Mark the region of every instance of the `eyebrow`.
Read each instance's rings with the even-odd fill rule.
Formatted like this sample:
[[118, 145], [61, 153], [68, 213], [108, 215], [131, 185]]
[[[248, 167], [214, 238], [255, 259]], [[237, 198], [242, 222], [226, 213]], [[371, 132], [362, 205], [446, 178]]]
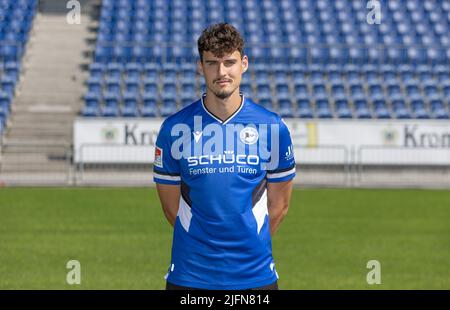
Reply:
[[[224, 60], [224, 62], [230, 62], [235, 63], [238, 61], [235, 59], [226, 59], [228, 60]], [[206, 63], [216, 63], [219, 61], [215, 60], [205, 60]]]

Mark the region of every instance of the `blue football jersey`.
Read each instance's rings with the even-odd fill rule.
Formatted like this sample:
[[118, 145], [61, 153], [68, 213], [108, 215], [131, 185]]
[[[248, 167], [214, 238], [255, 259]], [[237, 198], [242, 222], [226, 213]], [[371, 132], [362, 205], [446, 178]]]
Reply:
[[247, 99], [241, 94], [241, 104], [238, 110], [224, 122], [208, 111], [204, 104], [205, 93], [202, 98], [163, 121], [155, 146], [154, 179], [155, 183], [179, 185], [181, 192], [178, 214], [174, 228], [171, 262], [166, 279], [173, 284], [204, 289], [245, 289], [263, 286], [275, 282], [278, 278], [272, 253], [267, 201], [267, 182], [287, 182], [295, 177], [295, 162], [290, 134], [286, 125], [278, 115]]

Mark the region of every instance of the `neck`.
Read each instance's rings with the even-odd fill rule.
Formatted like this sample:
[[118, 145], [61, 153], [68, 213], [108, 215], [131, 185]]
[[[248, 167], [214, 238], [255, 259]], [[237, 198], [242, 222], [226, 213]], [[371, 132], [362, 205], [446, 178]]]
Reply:
[[207, 89], [205, 100], [204, 98], [204, 103], [209, 112], [211, 113], [221, 120], [224, 121], [236, 112], [239, 108], [241, 104], [242, 99], [237, 88], [230, 97], [223, 99], [218, 98], [211, 92]]

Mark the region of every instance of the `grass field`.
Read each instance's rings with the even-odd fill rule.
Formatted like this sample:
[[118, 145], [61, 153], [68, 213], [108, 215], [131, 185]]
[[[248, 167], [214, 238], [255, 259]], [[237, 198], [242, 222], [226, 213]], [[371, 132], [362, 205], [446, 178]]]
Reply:
[[[274, 255], [280, 277], [279, 284], [281, 289], [450, 289], [450, 191], [417, 190], [306, 189], [294, 191], [290, 210], [273, 241]], [[161, 211], [155, 189], [102, 189], [2, 188], [0, 192], [0, 289], [163, 289], [165, 273], [169, 264], [172, 232]], [[74, 258], [81, 263], [81, 285], [70, 286], [66, 282], [66, 263]], [[367, 285], [367, 262], [373, 258], [381, 263], [381, 285]]]

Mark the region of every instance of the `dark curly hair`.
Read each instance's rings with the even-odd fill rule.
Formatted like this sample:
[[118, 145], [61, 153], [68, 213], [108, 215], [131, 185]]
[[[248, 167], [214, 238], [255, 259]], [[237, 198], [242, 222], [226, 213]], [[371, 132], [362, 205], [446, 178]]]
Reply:
[[197, 43], [198, 47], [199, 56], [201, 61], [203, 60], [203, 52], [208, 51], [212, 52], [215, 56], [221, 58], [226, 54], [230, 54], [237, 50], [243, 58], [244, 41], [241, 35], [235, 27], [230, 24], [226, 23], [218, 23], [210, 26], [203, 30], [202, 34], [199, 38]]

